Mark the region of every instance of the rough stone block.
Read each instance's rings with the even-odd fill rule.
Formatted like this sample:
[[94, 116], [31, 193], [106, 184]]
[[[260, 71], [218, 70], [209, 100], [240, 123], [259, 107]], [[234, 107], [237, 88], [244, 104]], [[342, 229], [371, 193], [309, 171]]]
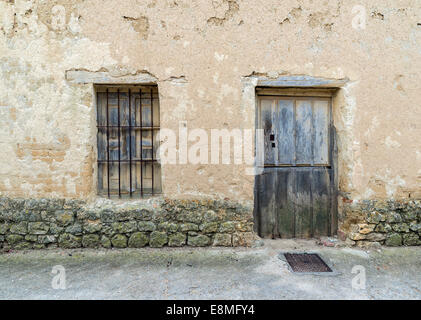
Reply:
[[128, 242], [128, 246], [132, 248], [140, 248], [146, 246], [149, 242], [149, 237], [147, 233], [141, 232], [134, 232], [130, 237]]
[[21, 235], [17, 235], [14, 234], [6, 236], [6, 241], [12, 246], [16, 245], [18, 243], [24, 240], [24, 237]]
[[130, 211], [126, 210], [116, 210], [114, 213], [114, 220], [117, 221], [130, 221], [132, 216]]
[[20, 250], [31, 249], [33, 247], [33, 243], [26, 241], [22, 241], [17, 243], [12, 246], [15, 249]]
[[202, 232], [206, 234], [209, 233], [215, 233], [218, 229], [218, 223], [216, 222], [209, 222], [201, 224], [199, 228]]
[[199, 231], [199, 226], [193, 223], [181, 223], [179, 229], [181, 232], [194, 231]]
[[397, 223], [402, 222], [402, 217], [399, 213], [395, 212], [388, 212], [386, 217], [386, 221], [389, 223]]
[[409, 227], [407, 223], [397, 223], [392, 225], [392, 229], [397, 232], [409, 232]]
[[251, 232], [244, 232], [240, 233], [237, 233], [233, 234], [233, 246], [242, 246], [251, 247], [253, 243], [256, 238], [254, 234]]
[[372, 224], [358, 224], [358, 232], [362, 234], [367, 234], [371, 233], [374, 229], [376, 225]]
[[235, 223], [235, 228], [237, 231], [244, 232], [252, 232], [253, 230], [253, 224], [252, 222], [240, 221]]
[[158, 230], [160, 231], [164, 231], [172, 233], [177, 232], [179, 227], [178, 224], [174, 223], [167, 222], [163, 222], [158, 225]]
[[57, 239], [56, 240], [56, 236], [52, 235], [39, 235], [38, 238], [38, 243], [43, 244], [55, 243]]
[[126, 248], [127, 246], [127, 239], [125, 235], [121, 234], [116, 234], [116, 235], [112, 237], [111, 242], [113, 247], [120, 248]]
[[150, 234], [150, 238], [149, 245], [152, 247], [162, 247], [168, 242], [168, 238], [166, 232], [163, 232], [155, 231]]
[[83, 228], [83, 230], [87, 233], [94, 233], [99, 232], [102, 228], [102, 224], [100, 220], [88, 220], [84, 223]]
[[235, 231], [235, 222], [229, 221], [228, 221], [220, 224], [219, 231], [221, 233], [231, 233]]
[[30, 234], [37, 235], [47, 234], [50, 228], [46, 223], [42, 222], [30, 222], [28, 225], [28, 231]]
[[72, 235], [73, 234], [66, 233], [61, 235], [60, 236], [58, 242], [60, 247], [65, 248], [76, 248], [81, 247], [81, 237]]
[[82, 225], [78, 223], [74, 223], [65, 228], [65, 232], [68, 233], [75, 235], [81, 235], [82, 233]]
[[116, 233], [129, 233], [137, 231], [137, 223], [134, 221], [130, 221], [128, 222], [116, 222], [111, 225], [113, 229]]
[[153, 211], [146, 209], [139, 209], [137, 210], [133, 210], [131, 211], [131, 215], [134, 219], [139, 220], [145, 221], [146, 220], [151, 220], [154, 214], [153, 215]]
[[218, 214], [213, 210], [208, 210], [204, 213], [203, 217], [203, 221], [206, 222], [215, 222], [219, 220]]
[[62, 226], [67, 226], [74, 222], [74, 214], [72, 211], [66, 210], [57, 210], [55, 213], [55, 219], [58, 224]]
[[137, 225], [137, 229], [140, 231], [147, 232], [151, 232], [156, 230], [156, 227], [154, 223], [150, 221], [139, 221]]
[[0, 233], [1, 235], [5, 235], [6, 234], [10, 227], [11, 226], [7, 223], [1, 223], [0, 226]]
[[420, 237], [415, 233], [408, 233], [403, 235], [403, 244], [407, 246], [411, 246], [420, 245], [421, 243]]
[[380, 213], [376, 211], [372, 211], [374, 212], [369, 212], [366, 217], [366, 221], [371, 224], [377, 224], [383, 221], [385, 221], [385, 217]]
[[103, 209], [100, 213], [100, 218], [103, 223], [111, 223], [115, 221], [114, 218], [114, 214], [112, 210], [108, 209]]
[[198, 211], [194, 211], [190, 212], [185, 211], [178, 215], [177, 216], [178, 221], [184, 222], [188, 222], [196, 224], [200, 224], [201, 223], [203, 219], [203, 215], [202, 213]]
[[10, 232], [14, 234], [26, 235], [28, 231], [28, 222], [19, 222], [21, 223], [13, 224], [10, 227]]
[[36, 242], [37, 240], [37, 235], [30, 235], [32, 234], [28, 235], [25, 236], [25, 240], [31, 242]]
[[51, 223], [49, 224], [50, 228], [49, 233], [52, 234], [58, 235], [59, 234], [64, 230], [64, 227], [61, 227], [54, 223]]
[[169, 239], [168, 244], [170, 247], [180, 247], [185, 245], [186, 243], [186, 234], [178, 232], [179, 233], [176, 233], [169, 235]]
[[190, 236], [189, 234], [188, 239], [188, 245], [193, 246], [197, 246], [201, 247], [204, 246], [209, 246], [211, 243], [211, 238], [205, 235]]
[[388, 246], [398, 246], [402, 245], [402, 237], [400, 234], [396, 233], [390, 233], [392, 234], [388, 234], [386, 239], [385, 244]]
[[413, 222], [412, 223], [411, 222], [409, 226], [410, 230], [411, 230], [415, 232], [421, 231], [421, 223], [417, 223]]
[[414, 210], [410, 210], [406, 212], [405, 212], [403, 216], [403, 217], [406, 222], [410, 222], [416, 220], [418, 215], [416, 211]]
[[102, 236], [101, 239], [101, 246], [105, 248], [111, 248], [112, 245], [110, 239], [108, 237], [104, 236]]
[[89, 235], [84, 235], [82, 238], [82, 243], [83, 247], [89, 247], [91, 248], [98, 247], [100, 242], [99, 235], [95, 234], [87, 234]]
[[376, 232], [384, 233], [388, 233], [392, 231], [392, 227], [389, 224], [385, 223], [381, 223], [377, 225], [375, 229]]
[[374, 233], [371, 233], [366, 236], [366, 240], [373, 241], [382, 241], [386, 239], [386, 235], [383, 233], [378, 233], [372, 232]]
[[356, 241], [361, 240], [362, 240], [366, 239], [366, 235], [358, 233], [359, 232], [350, 232], [348, 235], [349, 239]]
[[17, 220], [21, 221], [25, 221], [32, 222], [41, 221], [41, 216], [40, 212], [32, 211], [24, 210], [26, 211], [21, 211], [17, 217]]
[[213, 245], [216, 246], [223, 246], [228, 247], [232, 246], [232, 234], [222, 233], [218, 233], [216, 234], [215, 235]]

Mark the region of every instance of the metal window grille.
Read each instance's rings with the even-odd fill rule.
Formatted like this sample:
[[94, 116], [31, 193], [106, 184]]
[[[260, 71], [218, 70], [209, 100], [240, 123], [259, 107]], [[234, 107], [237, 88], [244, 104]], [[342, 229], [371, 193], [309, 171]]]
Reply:
[[98, 172], [98, 191], [100, 195], [120, 198], [124, 197], [131, 198], [157, 194], [161, 192], [161, 169], [157, 153], [159, 143], [157, 138], [160, 128], [159, 98], [156, 86], [125, 87], [97, 87], [97, 116]]

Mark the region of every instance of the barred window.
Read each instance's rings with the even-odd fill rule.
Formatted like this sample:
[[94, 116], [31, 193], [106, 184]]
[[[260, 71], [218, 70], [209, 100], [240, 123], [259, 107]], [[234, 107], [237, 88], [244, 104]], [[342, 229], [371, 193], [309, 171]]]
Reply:
[[130, 87], [108, 86], [98, 86], [97, 91], [97, 125], [98, 131], [97, 135], [98, 155], [98, 193], [107, 197], [132, 198], [161, 193], [161, 169], [160, 164], [157, 160], [158, 141], [157, 137], [160, 129], [160, 116], [159, 99], [157, 86], [137, 86]]

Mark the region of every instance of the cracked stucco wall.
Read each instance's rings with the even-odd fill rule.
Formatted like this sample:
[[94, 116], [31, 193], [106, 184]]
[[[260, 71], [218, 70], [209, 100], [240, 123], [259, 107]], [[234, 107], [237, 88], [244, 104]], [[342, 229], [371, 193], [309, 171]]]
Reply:
[[[335, 123], [339, 136], [339, 175], [340, 191], [350, 199], [421, 198], [421, 152], [420, 69], [421, 13], [415, 0], [364, 1], [366, 28], [358, 31], [352, 27], [354, 2], [344, 1], [267, 0], [263, 1], [239, 0], [190, 1], [182, 0], [118, 1], [114, 0], [42, 1], [1, 0], [0, 5], [0, 158], [0, 195], [15, 197], [40, 197], [93, 198], [96, 193], [96, 161], [95, 114], [92, 84], [76, 83], [65, 77], [69, 71], [78, 70], [111, 74], [118, 78], [146, 74], [156, 78], [160, 95], [162, 127], [178, 130], [179, 122], [186, 120], [189, 128], [254, 128], [254, 103], [245, 97], [243, 78], [254, 74], [273, 75], [305, 75], [336, 79], [349, 78], [348, 84], [342, 88], [335, 99]], [[245, 175], [245, 166], [223, 165], [168, 165], [163, 168], [163, 187], [166, 195], [176, 197], [207, 196], [248, 201], [253, 200], [253, 177]]]

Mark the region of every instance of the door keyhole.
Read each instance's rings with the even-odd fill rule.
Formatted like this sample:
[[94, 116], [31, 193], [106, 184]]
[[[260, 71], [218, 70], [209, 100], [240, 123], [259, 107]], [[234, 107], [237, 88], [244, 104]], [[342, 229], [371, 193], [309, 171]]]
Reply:
[[[270, 141], [273, 141], [275, 140], [275, 138], [274, 134], [270, 134]], [[271, 146], [272, 144], [272, 148], [275, 148], [275, 144], [276, 143], [272, 142]]]

